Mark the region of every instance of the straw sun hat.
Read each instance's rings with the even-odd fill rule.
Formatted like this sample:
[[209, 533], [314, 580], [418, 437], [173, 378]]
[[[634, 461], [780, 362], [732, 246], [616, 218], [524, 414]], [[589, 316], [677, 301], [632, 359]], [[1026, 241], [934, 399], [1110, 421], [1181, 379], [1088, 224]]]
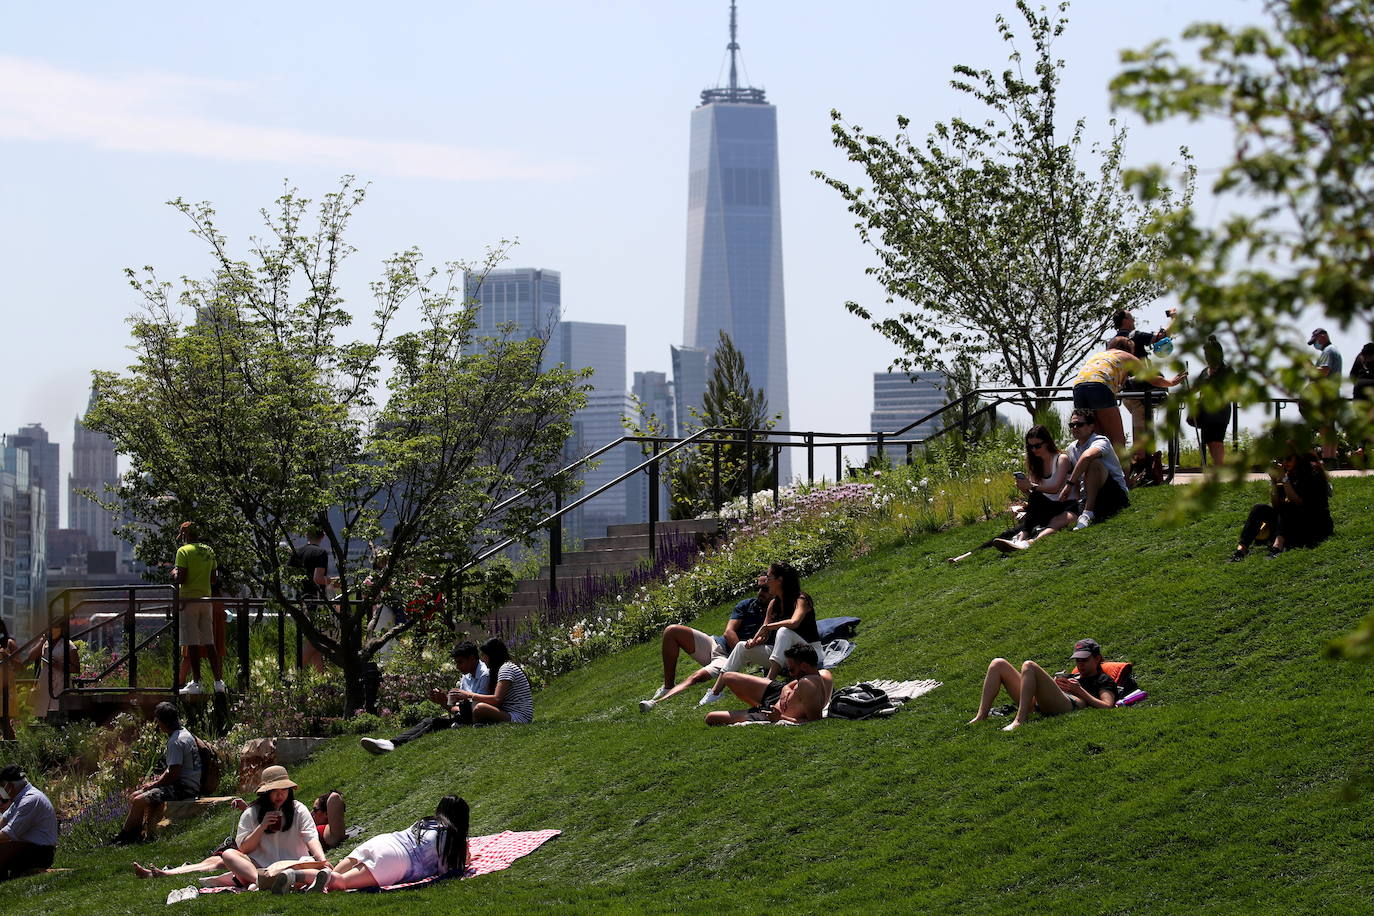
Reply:
[[262, 793], [278, 789], [299, 789], [299, 786], [290, 779], [286, 767], [278, 765], [274, 765], [265, 768], [261, 775], [261, 782], [256, 791]]

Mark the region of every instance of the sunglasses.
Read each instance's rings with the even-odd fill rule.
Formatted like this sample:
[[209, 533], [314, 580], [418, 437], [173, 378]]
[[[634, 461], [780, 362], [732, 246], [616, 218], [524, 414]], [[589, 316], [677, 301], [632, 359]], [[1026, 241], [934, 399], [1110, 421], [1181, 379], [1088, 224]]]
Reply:
[[1087, 422], [1075, 421], [1068, 424], [1069, 428], [1075, 429], [1083, 427], [1093, 425]]
[[1027, 441], [1026, 446], [1030, 449], [1037, 449], [1045, 446], [1045, 442], [1041, 441]]

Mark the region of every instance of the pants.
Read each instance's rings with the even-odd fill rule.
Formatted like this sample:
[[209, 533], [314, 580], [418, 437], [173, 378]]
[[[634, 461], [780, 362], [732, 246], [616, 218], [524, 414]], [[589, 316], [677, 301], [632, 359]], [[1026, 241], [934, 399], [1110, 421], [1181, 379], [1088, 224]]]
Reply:
[[437, 716], [423, 719], [409, 729], [392, 739], [393, 744], [398, 746], [409, 742], [433, 732], [448, 729], [452, 726], [453, 720], [447, 716]]
[[1239, 542], [1240, 546], [1249, 547], [1257, 538], [1262, 524], [1269, 523], [1269, 542], [1281, 534], [1285, 540], [1284, 548], [1315, 546], [1331, 534], [1330, 526], [1314, 518], [1300, 506], [1285, 504], [1280, 508], [1265, 504], [1254, 504], [1241, 531]]
[[0, 881], [19, 877], [30, 872], [45, 870], [53, 865], [55, 850], [55, 846], [39, 846], [25, 841], [16, 841], [0, 845]]
[[[752, 647], [747, 646], [745, 640], [737, 643], [725, 664], [724, 671], [732, 671], [739, 672], [752, 665], [764, 666], [773, 661], [782, 669], [786, 669], [785, 653], [791, 646], [808, 644], [793, 630], [785, 627], [775, 631], [775, 640], [773, 645], [762, 644]], [[824, 650], [822, 643], [809, 643], [817, 653], [818, 667], [823, 660]]]

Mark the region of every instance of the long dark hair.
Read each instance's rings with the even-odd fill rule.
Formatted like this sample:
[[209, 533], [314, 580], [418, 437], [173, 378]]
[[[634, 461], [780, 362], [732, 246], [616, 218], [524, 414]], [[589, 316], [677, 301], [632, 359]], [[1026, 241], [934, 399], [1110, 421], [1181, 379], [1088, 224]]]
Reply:
[[1044, 464], [1043, 457], [1030, 448], [1029, 442], [1034, 439], [1045, 443], [1047, 451], [1052, 455], [1059, 455], [1059, 450], [1049, 429], [1044, 424], [1036, 424], [1029, 428], [1025, 434], [1027, 465], [1035, 475], [1043, 480], [1048, 476]]
[[487, 656], [487, 661], [491, 679], [491, 687], [495, 686], [499, 670], [503, 664], [511, 660], [509, 651], [505, 643], [500, 638], [492, 637], [485, 641], [481, 647], [481, 652]]
[[[294, 789], [287, 788], [287, 797], [281, 808], [282, 818], [280, 826], [280, 832], [285, 832], [290, 830], [293, 824], [295, 812], [295, 806]], [[270, 797], [271, 791], [259, 793], [251, 806], [257, 817], [258, 823], [262, 823], [268, 812], [274, 810]]]
[[799, 574], [794, 567], [786, 563], [776, 562], [769, 565], [769, 573], [782, 581], [782, 595], [780, 613], [780, 617], [789, 619], [794, 612], [797, 602], [803, 595], [800, 584]]
[[[436, 807], [434, 817], [439, 829], [437, 845], [440, 875], [465, 867], [468, 855], [469, 805], [463, 798], [451, 794], [442, 798]], [[411, 827], [418, 841], [428, 821], [422, 820]]]

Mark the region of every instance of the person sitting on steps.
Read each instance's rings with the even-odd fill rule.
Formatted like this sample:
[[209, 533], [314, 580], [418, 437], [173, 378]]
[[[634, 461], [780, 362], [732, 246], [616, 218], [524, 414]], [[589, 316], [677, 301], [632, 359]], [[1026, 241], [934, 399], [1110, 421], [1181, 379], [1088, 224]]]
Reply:
[[[664, 629], [661, 642], [663, 671], [663, 682], [651, 698], [640, 702], [640, 712], [649, 712], [654, 706], [687, 690], [694, 685], [716, 678], [724, 671], [729, 655], [737, 644], [752, 638], [765, 620], [771, 597], [765, 577], [759, 577], [757, 596], [742, 599], [733, 609], [722, 636], [715, 637], [682, 624], [673, 624]], [[674, 680], [679, 653], [686, 653], [699, 664], [700, 668], [675, 685]]]
[[1033, 660], [1024, 661], [1019, 671], [1004, 658], [996, 658], [990, 663], [984, 681], [978, 712], [968, 725], [986, 720], [999, 693], [1004, 688], [1017, 707], [1015, 718], [1002, 730], [1012, 731], [1025, 724], [1037, 708], [1043, 715], [1053, 716], [1088, 708], [1106, 709], [1114, 707], [1119, 697], [1115, 681], [1103, 671], [1101, 649], [1096, 640], [1086, 637], [1075, 644], [1072, 659], [1078, 670], [1077, 675], [1051, 674]]
[[164, 757], [166, 768], [159, 776], [142, 784], [129, 793], [130, 807], [123, 827], [112, 842], [117, 845], [140, 842], [158, 822], [167, 802], [197, 798], [201, 794], [202, 767], [199, 749], [195, 738], [181, 723], [176, 706], [169, 702], [161, 702], [155, 707], [154, 716], [158, 726], [168, 737]]

